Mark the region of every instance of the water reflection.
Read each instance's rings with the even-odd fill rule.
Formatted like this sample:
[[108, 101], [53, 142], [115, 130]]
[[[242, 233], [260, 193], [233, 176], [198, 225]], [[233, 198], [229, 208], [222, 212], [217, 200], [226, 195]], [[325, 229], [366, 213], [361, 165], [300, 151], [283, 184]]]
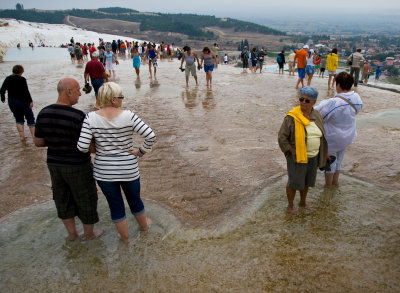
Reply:
[[136, 79], [134, 84], [135, 84], [136, 89], [140, 89], [141, 87], [141, 82], [140, 78], [138, 78]]
[[150, 88], [156, 88], [160, 86], [160, 84], [156, 78], [155, 79], [151, 78], [150, 77], [150, 82], [149, 84]]
[[193, 89], [187, 88], [181, 93], [182, 100], [186, 108], [192, 109], [196, 107], [199, 103], [197, 97], [198, 92], [198, 88], [197, 87]]
[[214, 97], [213, 90], [211, 89], [207, 89], [205, 96], [202, 100], [202, 105], [204, 109], [210, 110], [214, 108], [215, 108], [216, 104]]

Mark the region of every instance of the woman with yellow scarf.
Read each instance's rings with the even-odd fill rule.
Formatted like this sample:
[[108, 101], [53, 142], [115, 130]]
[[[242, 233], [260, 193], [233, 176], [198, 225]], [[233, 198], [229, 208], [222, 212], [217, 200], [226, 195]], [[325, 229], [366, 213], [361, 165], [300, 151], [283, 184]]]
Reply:
[[309, 209], [313, 208], [305, 203], [309, 187], [314, 187], [318, 168], [324, 169], [326, 165], [328, 154], [327, 143], [323, 124], [323, 120], [319, 112], [313, 109], [318, 96], [318, 92], [316, 88], [307, 86], [300, 90], [299, 105], [287, 113], [281, 126], [278, 137], [278, 143], [287, 160], [288, 180], [286, 191], [288, 202], [288, 211], [293, 214], [297, 214], [297, 210], [293, 206], [296, 190], [300, 190], [300, 199], [299, 206]]

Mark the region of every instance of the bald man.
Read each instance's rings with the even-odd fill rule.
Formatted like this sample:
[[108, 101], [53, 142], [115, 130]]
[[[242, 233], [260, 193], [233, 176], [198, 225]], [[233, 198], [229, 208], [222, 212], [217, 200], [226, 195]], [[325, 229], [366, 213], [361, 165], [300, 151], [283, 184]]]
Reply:
[[97, 190], [92, 172], [92, 167], [90, 153], [82, 153], [76, 147], [80, 134], [82, 124], [85, 117], [85, 113], [71, 106], [77, 104], [81, 95], [79, 82], [72, 78], [62, 78], [57, 85], [58, 97], [57, 102], [44, 108], [38, 113], [34, 140], [36, 147], [47, 147], [47, 163], [50, 174], [52, 184], [53, 198], [56, 206], [58, 217], [62, 220], [69, 235], [67, 239], [73, 241], [78, 238], [78, 235], [75, 222], [75, 217], [79, 218], [83, 224], [83, 241], [90, 240], [99, 237], [104, 231], [100, 229], [94, 229], [94, 224], [99, 221], [97, 210]]

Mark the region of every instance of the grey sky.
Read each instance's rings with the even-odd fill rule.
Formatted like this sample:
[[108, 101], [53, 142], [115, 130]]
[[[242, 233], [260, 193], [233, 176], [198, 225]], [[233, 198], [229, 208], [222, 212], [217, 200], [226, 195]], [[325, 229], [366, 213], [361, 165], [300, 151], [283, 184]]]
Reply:
[[315, 0], [287, 0], [283, 1], [275, 0], [203, 0], [195, 4], [191, 1], [185, 0], [179, 0], [167, 1], [163, 0], [139, 1], [128, 1], [114, 0], [110, 1], [100, 0], [68, 0], [64, 1], [54, 0], [0, 0], [0, 9], [13, 9], [17, 3], [23, 4], [26, 9], [30, 8], [45, 9], [65, 9], [78, 8], [85, 9], [115, 6], [135, 9], [140, 11], [170, 13], [190, 13], [210, 15], [214, 15], [218, 17], [232, 17], [242, 19], [251, 19], [252, 16], [257, 17], [280, 16], [284, 17], [289, 14], [312, 14], [344, 14], [348, 13], [384, 15], [389, 14], [400, 15], [400, 0], [381, 0], [377, 1], [369, 0], [333, 0], [329, 1], [325, 0], [321, 1]]

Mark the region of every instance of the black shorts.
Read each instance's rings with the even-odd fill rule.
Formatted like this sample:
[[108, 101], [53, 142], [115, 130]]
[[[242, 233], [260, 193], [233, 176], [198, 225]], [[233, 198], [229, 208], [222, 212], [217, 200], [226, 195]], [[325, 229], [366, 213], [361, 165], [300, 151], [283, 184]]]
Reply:
[[84, 165], [72, 166], [54, 166], [48, 165], [52, 184], [53, 198], [57, 209], [58, 217], [62, 219], [68, 219], [73, 218], [76, 216], [81, 220], [83, 224], [93, 224], [98, 222], [97, 205], [98, 198], [96, 185], [93, 176], [93, 170], [91, 162]]
[[321, 72], [325, 72], [325, 68], [322, 68], [321, 66], [320, 71]]

